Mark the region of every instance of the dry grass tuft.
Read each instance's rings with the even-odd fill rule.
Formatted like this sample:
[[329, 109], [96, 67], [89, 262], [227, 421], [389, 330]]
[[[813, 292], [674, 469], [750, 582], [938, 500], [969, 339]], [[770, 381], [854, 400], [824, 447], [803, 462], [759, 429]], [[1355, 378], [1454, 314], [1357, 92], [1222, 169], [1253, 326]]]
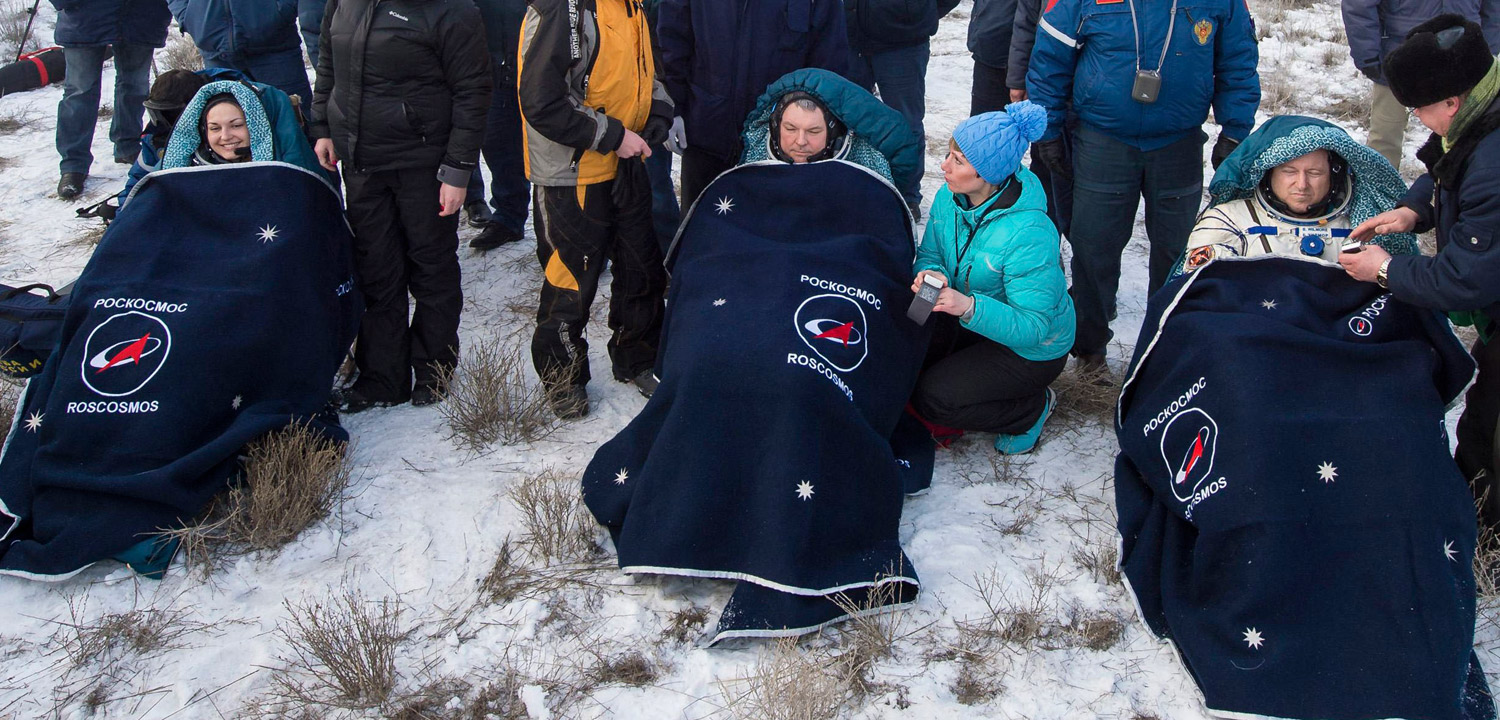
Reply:
[[101, 103], [98, 108], [97, 113], [98, 120], [104, 120], [112, 118], [114, 111], [113, 105], [109, 103]]
[[227, 557], [262, 550], [277, 549], [292, 541], [308, 528], [332, 514], [347, 496], [353, 472], [348, 445], [322, 435], [306, 423], [295, 423], [248, 445], [243, 480], [218, 497], [198, 524], [164, 533], [180, 541], [185, 562], [210, 572], [215, 557]]
[[978, 705], [989, 701], [1002, 694], [1005, 688], [1000, 679], [986, 670], [981, 659], [965, 655], [959, 658], [959, 671], [950, 688], [958, 702], [965, 705]]
[[92, 619], [87, 618], [87, 598], [83, 596], [68, 597], [69, 622], [59, 622], [62, 627], [53, 637], [52, 643], [63, 650], [74, 669], [97, 661], [110, 662], [128, 655], [139, 657], [166, 650], [182, 647], [180, 640], [187, 635], [209, 629], [209, 625], [188, 619], [188, 610], [171, 606], [160, 608], [140, 608], [121, 613], [108, 613]]
[[182, 69], [196, 72], [204, 68], [204, 61], [200, 52], [192, 40], [173, 27], [170, 32], [164, 48], [156, 54], [159, 71], [164, 72], [175, 69]]
[[676, 643], [687, 643], [699, 637], [708, 619], [708, 611], [695, 605], [672, 613], [669, 619], [663, 636]]
[[101, 224], [91, 225], [85, 230], [65, 242], [65, 244], [74, 247], [86, 249], [91, 249], [98, 245], [107, 228]]
[[1119, 381], [1107, 368], [1093, 372], [1083, 372], [1075, 366], [1060, 375], [1050, 386], [1057, 394], [1057, 405], [1051, 422], [1064, 429], [1092, 426], [1112, 427], [1116, 403], [1120, 392]]
[[507, 445], [539, 440], [553, 432], [557, 426], [544, 385], [534, 382], [530, 375], [531, 362], [520, 343], [504, 343], [493, 336], [470, 343], [455, 367], [442, 369], [441, 385], [446, 388], [439, 412], [452, 430], [454, 440], [463, 448], [478, 451], [497, 441]]
[[396, 650], [411, 632], [402, 628], [400, 605], [392, 599], [370, 600], [357, 590], [346, 588], [332, 598], [321, 600], [285, 601], [289, 618], [275, 631], [288, 648], [287, 673], [274, 677], [274, 695], [290, 706], [315, 706], [351, 709], [369, 709], [385, 706], [396, 687], [398, 679], [395, 663]]
[[828, 661], [824, 654], [804, 652], [794, 638], [782, 638], [766, 647], [749, 676], [726, 682], [722, 686], [728, 711], [732, 717], [742, 720], [823, 720], [833, 718], [851, 697], [850, 687], [842, 667]]
[[23, 109], [16, 107], [12, 107], [0, 112], [0, 134], [12, 134], [31, 127], [35, 124], [37, 118]]
[[612, 657], [601, 657], [589, 674], [588, 681], [594, 685], [622, 685], [634, 687], [641, 687], [655, 682], [660, 674], [655, 663], [638, 651], [632, 651]]
[[581, 562], [595, 558], [601, 551], [596, 541], [596, 524], [584, 506], [578, 479], [548, 468], [539, 474], [527, 476], [510, 489], [509, 495], [521, 512], [521, 522], [524, 533], [521, 542], [538, 561]]
[[15, 59], [19, 53], [36, 51], [42, 47], [42, 39], [48, 35], [48, 31], [42, 22], [32, 22], [28, 31], [28, 22], [32, 20], [31, 9], [32, 5], [24, 0], [4, 0], [0, 5], [0, 53], [4, 53], [4, 62], [9, 62]]
[[402, 698], [397, 707], [387, 716], [393, 720], [526, 720], [530, 717], [518, 694], [525, 680], [508, 668], [502, 677], [476, 686], [467, 680], [452, 678], [437, 680]]
[[1105, 585], [1121, 585], [1121, 575], [1118, 565], [1118, 549], [1109, 538], [1090, 542], [1074, 551], [1073, 558], [1095, 581]]
[[1072, 626], [1074, 635], [1085, 648], [1096, 651], [1104, 651], [1114, 646], [1125, 633], [1125, 623], [1118, 617], [1109, 613], [1098, 612], [1088, 614], [1076, 619]]

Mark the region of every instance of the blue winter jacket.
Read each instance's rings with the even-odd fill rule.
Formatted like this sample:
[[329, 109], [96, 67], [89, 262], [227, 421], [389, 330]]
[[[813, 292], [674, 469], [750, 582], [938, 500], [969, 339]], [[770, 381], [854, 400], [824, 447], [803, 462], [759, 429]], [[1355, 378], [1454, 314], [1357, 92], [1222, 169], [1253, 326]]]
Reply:
[[[1487, 42], [1492, 52], [1500, 52], [1500, 0], [1341, 0], [1341, 9], [1352, 60], [1356, 67], [1363, 69], [1379, 65], [1388, 54], [1398, 46], [1415, 26], [1440, 14], [1455, 13], [1481, 24]], [[1383, 85], [1387, 84], [1382, 77], [1378, 82]]]
[[910, 47], [924, 43], [936, 32], [939, 20], [958, 5], [958, 0], [843, 0], [849, 44], [852, 50], [867, 56], [886, 51]]
[[661, 51], [661, 80], [683, 121], [689, 146], [732, 162], [739, 153], [739, 127], [768, 85], [792, 70], [811, 67], [826, 69], [846, 75], [850, 55], [840, 0], [661, 0], [657, 30]]
[[1017, 11], [1017, 0], [975, 0], [968, 24], [967, 47], [976, 61], [993, 68], [1007, 68]]
[[1028, 360], [1043, 361], [1062, 357], [1073, 347], [1076, 318], [1059, 257], [1059, 234], [1046, 214], [1046, 198], [1038, 177], [1022, 167], [1013, 177], [1022, 187], [1020, 197], [1008, 208], [998, 207], [1003, 189], [977, 207], [970, 207], [966, 197], [954, 195], [946, 185], [939, 189], [930, 208], [925, 233], [914, 263], [914, 273], [929, 269], [943, 273], [954, 288], [976, 299], [973, 316], [961, 325], [1007, 347]]
[[[1244, 0], [1177, 0], [1175, 16], [1169, 12], [1173, 0], [1050, 0], [1040, 19], [1026, 84], [1030, 99], [1048, 108], [1050, 124], [1044, 140], [1058, 137], [1063, 127], [1067, 98], [1072, 97], [1074, 110], [1082, 122], [1115, 139], [1147, 151], [1161, 148], [1198, 131], [1211, 108], [1225, 135], [1239, 141], [1250, 133], [1261, 94], [1257, 70], [1258, 50], [1253, 25]], [[1140, 103], [1131, 96], [1137, 70], [1136, 33], [1132, 24], [1131, 1], [1135, 6], [1139, 25], [1140, 67], [1148, 71], [1157, 68], [1169, 27], [1173, 30], [1161, 70], [1161, 86], [1155, 103]]]
[[1495, 102], [1458, 137], [1453, 147], [1444, 153], [1436, 134], [1417, 154], [1428, 165], [1430, 171], [1417, 179], [1400, 205], [1418, 213], [1417, 233], [1436, 230], [1437, 250], [1436, 256], [1409, 255], [1392, 257], [1388, 272], [1388, 285], [1394, 297], [1417, 305], [1443, 311], [1482, 311], [1491, 319], [1500, 319], [1500, 102]]
[[78, 47], [101, 46], [119, 43], [142, 45], [158, 48], [164, 46], [171, 17], [165, 0], [49, 0], [58, 12], [54, 33], [54, 41], [64, 47]]
[[172, 12], [185, 32], [189, 35], [207, 60], [230, 62], [237, 58], [275, 53], [302, 47], [297, 25], [297, 0], [167, 0]]

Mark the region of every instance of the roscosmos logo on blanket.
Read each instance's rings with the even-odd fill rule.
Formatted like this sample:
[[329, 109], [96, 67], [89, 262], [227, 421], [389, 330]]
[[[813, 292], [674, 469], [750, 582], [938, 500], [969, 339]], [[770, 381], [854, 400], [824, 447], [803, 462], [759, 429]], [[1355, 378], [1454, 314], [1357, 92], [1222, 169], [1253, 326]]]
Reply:
[[126, 397], [142, 389], [158, 372], [165, 363], [171, 348], [171, 333], [166, 323], [155, 316], [133, 310], [111, 316], [93, 329], [87, 337], [81, 367], [82, 381], [88, 388], [105, 397]]
[[1178, 499], [1186, 502], [1192, 499], [1194, 493], [1209, 477], [1212, 471], [1218, 436], [1217, 424], [1211, 416], [1201, 409], [1191, 408], [1180, 412], [1167, 421], [1161, 440], [1161, 450], [1163, 459], [1171, 476], [1171, 486], [1174, 494]]
[[863, 310], [856, 301], [841, 295], [825, 294], [808, 298], [799, 307], [795, 314], [794, 322], [804, 343], [826, 362], [841, 372], [849, 372], [858, 369], [868, 354], [867, 322]]

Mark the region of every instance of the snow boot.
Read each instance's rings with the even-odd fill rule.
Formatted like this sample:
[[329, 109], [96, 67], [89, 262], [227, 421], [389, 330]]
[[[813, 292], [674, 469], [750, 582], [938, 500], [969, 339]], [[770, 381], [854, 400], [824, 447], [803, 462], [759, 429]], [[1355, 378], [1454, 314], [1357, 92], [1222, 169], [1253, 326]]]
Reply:
[[996, 451], [1005, 455], [1025, 454], [1031, 452], [1035, 448], [1045, 422], [1050, 416], [1055, 407], [1057, 395], [1050, 387], [1045, 389], [1045, 404], [1042, 413], [1032, 426], [1022, 434], [1003, 434], [997, 435], [994, 444]]

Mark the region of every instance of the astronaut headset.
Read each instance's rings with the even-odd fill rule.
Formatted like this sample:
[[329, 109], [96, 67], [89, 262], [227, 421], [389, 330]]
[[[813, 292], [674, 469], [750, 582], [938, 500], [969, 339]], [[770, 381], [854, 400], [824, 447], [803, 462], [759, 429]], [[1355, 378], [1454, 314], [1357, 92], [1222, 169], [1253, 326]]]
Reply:
[[[1348, 201], [1352, 186], [1350, 169], [1348, 163], [1340, 154], [1329, 148], [1318, 148], [1327, 151], [1330, 174], [1330, 186], [1328, 196], [1322, 201], [1310, 207], [1307, 212], [1300, 215], [1310, 218], [1320, 218], [1341, 211]], [[1259, 195], [1276, 211], [1288, 216], [1297, 217], [1286, 205], [1276, 198], [1272, 190], [1272, 173], [1276, 171], [1274, 167], [1267, 170], [1263, 175], [1258, 186]]]
[[809, 158], [808, 162], [815, 162], [837, 157], [841, 152], [847, 139], [847, 130], [843, 124], [819, 98], [805, 91], [798, 90], [787, 93], [778, 101], [770, 119], [769, 145], [773, 156], [785, 162], [792, 162], [791, 156], [786, 155], [780, 145], [779, 130], [784, 112], [789, 106], [801, 100], [808, 100], [814, 103], [822, 112], [827, 122], [828, 141], [826, 147], [817, 154]]

